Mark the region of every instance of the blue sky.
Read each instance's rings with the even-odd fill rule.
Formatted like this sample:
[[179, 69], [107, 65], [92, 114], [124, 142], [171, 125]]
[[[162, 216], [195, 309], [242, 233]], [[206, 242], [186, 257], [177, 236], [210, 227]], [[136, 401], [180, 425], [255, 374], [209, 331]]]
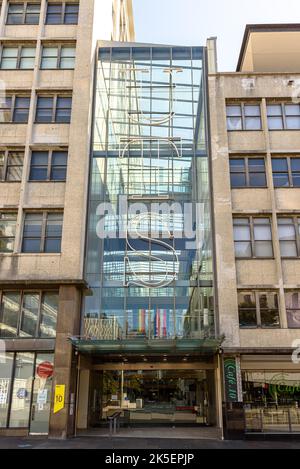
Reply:
[[137, 42], [146, 42], [182, 45], [205, 45], [206, 38], [212, 36], [218, 36], [219, 71], [225, 71], [235, 70], [246, 23], [300, 23], [300, 0], [206, 0], [133, 0]]

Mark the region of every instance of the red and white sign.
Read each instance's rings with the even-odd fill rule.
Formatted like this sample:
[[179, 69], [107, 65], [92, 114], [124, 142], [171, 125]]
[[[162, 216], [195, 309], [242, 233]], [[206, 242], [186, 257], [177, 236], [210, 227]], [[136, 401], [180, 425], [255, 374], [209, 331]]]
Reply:
[[48, 362], [44, 362], [37, 366], [37, 375], [41, 378], [45, 379], [49, 378], [53, 375], [54, 369], [54, 367], [52, 363]]

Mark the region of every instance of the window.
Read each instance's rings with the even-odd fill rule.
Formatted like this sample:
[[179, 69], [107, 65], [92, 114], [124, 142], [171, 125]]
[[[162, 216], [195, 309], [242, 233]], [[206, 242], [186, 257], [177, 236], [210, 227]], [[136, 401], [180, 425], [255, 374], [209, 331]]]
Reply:
[[273, 180], [275, 188], [288, 187], [300, 187], [300, 157], [285, 157], [283, 158], [272, 158]]
[[48, 213], [27, 213], [25, 217], [23, 237], [22, 253], [61, 253], [61, 244], [63, 220], [63, 213]]
[[227, 114], [227, 128], [229, 131], [248, 130], [261, 130], [261, 112], [259, 104], [249, 104], [241, 103], [239, 104], [231, 104], [226, 106]]
[[7, 24], [9, 25], [32, 24], [39, 24], [40, 10], [40, 3], [30, 3], [26, 2], [24, 3], [9, 3], [8, 7]]
[[67, 151], [54, 151], [33, 151], [31, 156], [30, 181], [65, 181], [66, 179], [67, 163], [68, 155]]
[[0, 98], [0, 123], [27, 123], [29, 114], [30, 104], [30, 97], [24, 96], [18, 96], [12, 95], [14, 96], [8, 96], [4, 98]]
[[24, 152], [20, 151], [7, 150], [5, 151], [0, 151], [0, 182], [20, 182], [22, 178], [23, 165], [24, 157]]
[[48, 3], [47, 13], [46, 18], [46, 24], [78, 24], [79, 3], [69, 3], [64, 2], [60, 3]]
[[278, 217], [278, 233], [280, 246], [281, 256], [284, 257], [296, 257], [300, 256], [300, 218], [296, 217]]
[[[20, 353], [0, 352], [1, 365], [0, 370], [0, 384], [1, 388], [0, 399], [0, 428], [29, 428], [32, 433], [42, 432], [46, 434], [48, 431], [52, 396], [51, 392], [53, 377], [50, 377], [45, 380], [41, 380], [38, 375], [37, 370], [41, 363], [50, 363], [53, 367], [54, 361], [54, 353], [40, 353], [24, 352]], [[41, 407], [39, 400], [41, 392], [45, 398]], [[36, 412], [36, 419], [31, 414], [31, 409]]]
[[0, 337], [4, 338], [25, 337], [55, 338], [56, 334], [56, 327], [58, 308], [58, 292], [54, 291], [45, 292], [37, 291], [20, 291], [18, 292], [0, 292]]
[[49, 97], [39, 96], [37, 101], [36, 118], [36, 123], [70, 123], [71, 117], [72, 98], [68, 96], [55, 96]]
[[230, 161], [231, 188], [254, 187], [266, 187], [267, 185], [265, 167], [265, 162], [263, 158], [231, 158]]
[[0, 69], [27, 69], [29, 70], [34, 69], [35, 57], [36, 50], [35, 47], [19, 46], [17, 47], [6, 46], [2, 47]]
[[273, 256], [272, 234], [271, 227], [271, 222], [269, 218], [258, 218], [251, 217], [247, 218], [234, 218], [234, 234], [235, 252], [236, 258], [272, 258]]
[[255, 328], [259, 327], [266, 328], [279, 328], [280, 326], [279, 314], [278, 297], [277, 293], [271, 292], [250, 292], [238, 292], [239, 319], [241, 328]]
[[41, 65], [41, 69], [74, 69], [75, 65], [75, 50], [76, 50], [75, 46], [69, 45], [64, 46], [44, 46], [43, 48]]
[[0, 253], [10, 253], [14, 251], [14, 246], [16, 230], [17, 213], [8, 213], [2, 212], [0, 215]]
[[269, 130], [300, 130], [300, 104], [295, 104], [278, 103], [267, 105], [268, 121]]
[[286, 292], [285, 295], [286, 309], [287, 313], [288, 327], [291, 328], [300, 328], [300, 292]]

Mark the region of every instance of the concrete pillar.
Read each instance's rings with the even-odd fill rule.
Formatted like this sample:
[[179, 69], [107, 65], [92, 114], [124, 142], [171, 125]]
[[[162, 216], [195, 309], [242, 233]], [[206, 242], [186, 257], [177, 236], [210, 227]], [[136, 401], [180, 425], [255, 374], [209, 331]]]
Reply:
[[[78, 336], [80, 329], [80, 319], [81, 291], [75, 286], [61, 286], [59, 294], [59, 304], [56, 343], [55, 351], [54, 372], [51, 413], [50, 415], [49, 438], [64, 439], [74, 434], [75, 426], [75, 406], [76, 392], [77, 370], [77, 357], [74, 353], [71, 342], [68, 340], [70, 336]], [[58, 413], [54, 415], [54, 405], [55, 385], [66, 385], [65, 400], [65, 407]]]

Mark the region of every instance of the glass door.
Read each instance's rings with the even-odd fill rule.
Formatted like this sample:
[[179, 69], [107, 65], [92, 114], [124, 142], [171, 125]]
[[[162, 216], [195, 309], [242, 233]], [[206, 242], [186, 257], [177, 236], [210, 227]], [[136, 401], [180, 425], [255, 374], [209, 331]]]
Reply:
[[35, 374], [33, 390], [30, 424], [30, 434], [48, 434], [49, 430], [49, 423], [51, 403], [52, 382], [51, 365], [53, 368], [53, 354], [38, 354], [36, 360]]

